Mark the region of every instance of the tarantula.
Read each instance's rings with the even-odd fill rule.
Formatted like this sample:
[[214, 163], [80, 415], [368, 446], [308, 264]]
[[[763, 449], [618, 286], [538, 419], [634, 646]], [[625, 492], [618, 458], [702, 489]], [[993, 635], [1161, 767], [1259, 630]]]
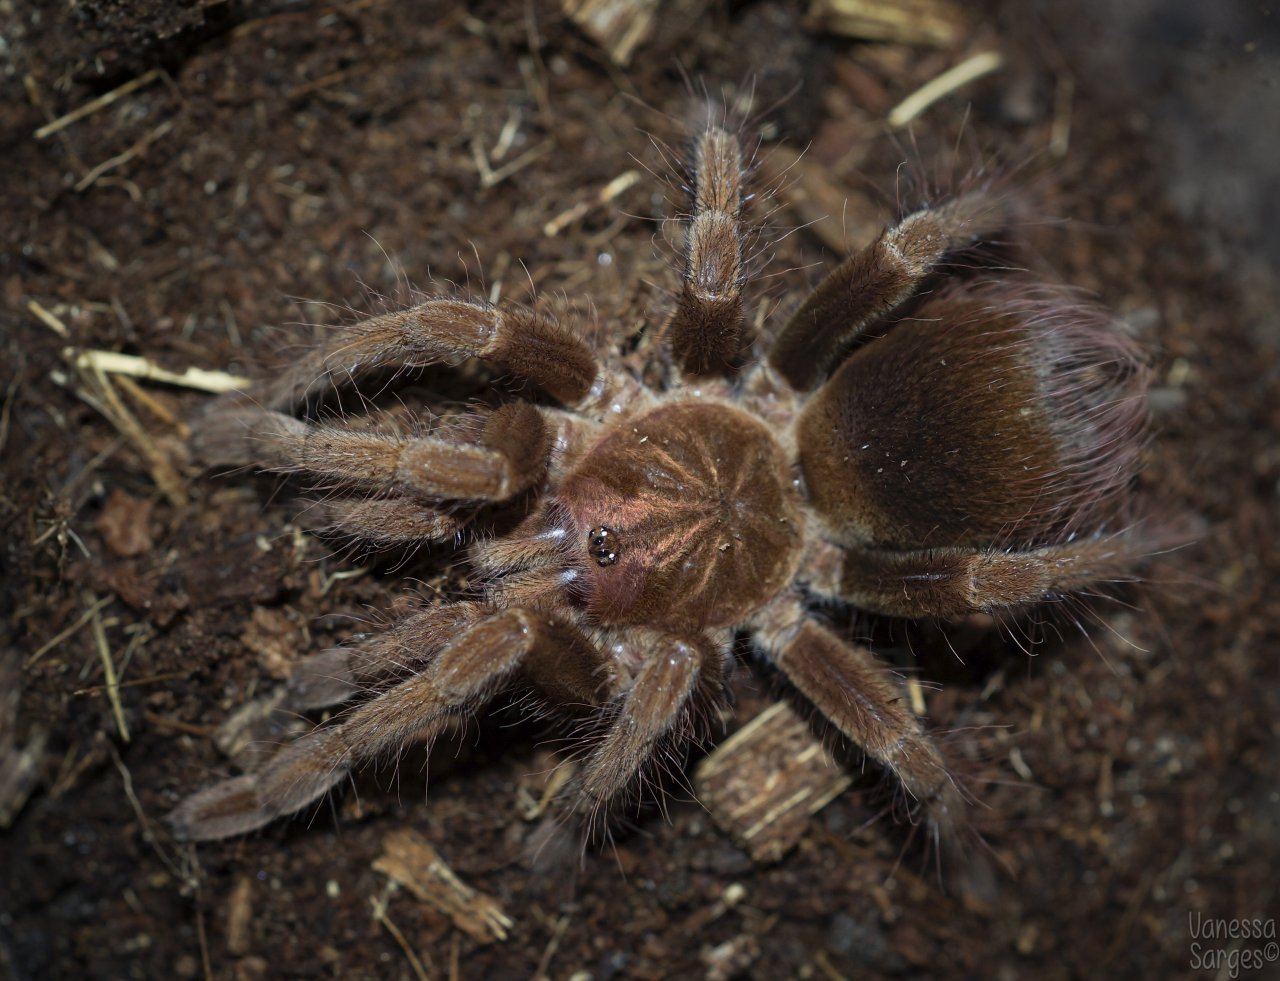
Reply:
[[[302, 711], [366, 696], [352, 708], [286, 746], [256, 770], [188, 796], [170, 817], [180, 836], [207, 840], [242, 833], [317, 800], [363, 762], [436, 735], [510, 685], [522, 684], [543, 710], [576, 723], [584, 755], [568, 794], [569, 805], [593, 812], [632, 794], [650, 762], [702, 735], [724, 696], [733, 642], [744, 637], [839, 731], [894, 776], [938, 831], [955, 827], [966, 800], [937, 746], [874, 653], [829, 627], [811, 607], [839, 602], [890, 616], [925, 618], [1002, 611], [1057, 599], [1126, 575], [1144, 548], [1123, 517], [1141, 440], [1146, 375], [1139, 358], [1107, 314], [1065, 289], [1005, 273], [954, 275], [957, 257], [994, 238], [1011, 223], [1005, 195], [980, 185], [910, 213], [832, 271], [788, 319], [763, 357], [753, 358], [744, 326], [746, 165], [738, 134], [711, 122], [695, 138], [682, 287], [665, 328], [677, 381], [656, 392], [620, 365], [604, 363], [576, 330], [534, 307], [439, 298], [358, 323], [246, 398], [215, 404], [198, 437], [203, 458], [304, 473], [346, 493], [327, 505], [338, 529], [371, 543], [465, 542], [471, 596], [414, 613], [372, 639], [305, 659], [291, 682], [289, 708]], [[425, 366], [475, 357], [536, 386], [550, 399], [494, 398], [447, 433], [409, 437], [305, 418], [308, 401], [374, 368]], [[505, 502], [520, 513], [502, 533], [488, 520]]]

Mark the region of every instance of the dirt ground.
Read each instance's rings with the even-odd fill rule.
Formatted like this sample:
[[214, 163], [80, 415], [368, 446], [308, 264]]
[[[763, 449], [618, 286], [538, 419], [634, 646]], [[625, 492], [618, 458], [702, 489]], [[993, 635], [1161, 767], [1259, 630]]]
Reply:
[[[1015, 3], [969, 9], [958, 37], [941, 47], [849, 39], [818, 27], [793, 3], [710, 4], [699, 20], [671, 19], [621, 68], [551, 3], [489, 4], [140, 2], [95, 1], [40, 10], [2, 3], [0, 378], [0, 612], [0, 972], [11, 978], [487, 978], [1220, 977], [1214, 951], [1268, 955], [1263, 940], [1209, 941], [1197, 956], [1188, 918], [1275, 917], [1280, 803], [1279, 366], [1268, 279], [1240, 271], [1276, 268], [1248, 224], [1266, 209], [1246, 191], [1237, 223], [1207, 227], [1196, 190], [1242, 158], [1227, 134], [1215, 149], [1170, 152], [1166, 125], [1210, 126], [1232, 103], [1182, 99], [1181, 83], [1204, 95], [1257, 50], [1152, 39], [1136, 75], [1085, 54], [1081, 24]], [[1049, 222], [1028, 229], [1038, 265], [1120, 310], [1153, 358], [1155, 423], [1141, 486], [1158, 523], [1193, 542], [1151, 562], [1144, 583], [1026, 655], [1012, 634], [953, 628], [963, 663], [934, 632], [866, 623], [888, 657], [925, 680], [929, 722], [970, 766], [991, 884], [957, 860], [937, 874], [911, 831], [884, 815], [875, 778], [862, 779], [812, 819], [798, 845], [777, 863], [757, 864], [692, 800], [643, 815], [615, 844], [547, 867], [530, 858], [539, 826], [521, 812], [548, 760], [537, 729], [501, 712], [432, 757], [429, 801], [420, 758], [364, 776], [330, 808], [229, 842], [192, 847], [173, 841], [161, 819], [183, 796], [234, 769], [212, 738], [234, 709], [278, 683], [298, 656], [348, 639], [371, 615], [389, 619], [450, 578], [443, 551], [404, 564], [353, 557], [310, 534], [294, 491], [253, 475], [206, 475], [186, 459], [182, 421], [212, 396], [181, 386], [101, 380], [74, 366], [75, 348], [145, 356], [169, 368], [258, 374], [315, 329], [412, 300], [412, 288], [551, 297], [592, 314], [610, 338], [646, 338], [661, 327], [676, 278], [671, 217], [687, 206], [655, 139], [677, 149], [694, 103], [687, 78], [734, 98], [751, 79], [765, 132], [755, 217], [767, 222], [750, 296], [764, 312], [796, 302], [844, 234], [854, 241], [892, 213], [899, 162], [947, 157], [952, 171], [996, 148], [1025, 165]], [[498, 902], [514, 922], [505, 941], [468, 934], [372, 868], [391, 834], [416, 829], [468, 885]], [[885, 128], [890, 108], [974, 50], [1000, 49], [1006, 66], [925, 112], [910, 139]], [[743, 662], [734, 728], [771, 702], [770, 678]], [[40, 127], [135, 79], [139, 84], [44, 136]], [[807, 150], [778, 195], [769, 169]], [[602, 204], [600, 191], [633, 169], [640, 177]], [[850, 202], [825, 224], [822, 191]]]

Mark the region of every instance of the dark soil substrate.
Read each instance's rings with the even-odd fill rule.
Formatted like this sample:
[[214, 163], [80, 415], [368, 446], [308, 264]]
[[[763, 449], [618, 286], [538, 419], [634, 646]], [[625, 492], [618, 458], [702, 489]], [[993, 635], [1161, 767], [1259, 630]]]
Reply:
[[[1093, 69], [1076, 78], [1066, 156], [1046, 155], [1071, 58], [1050, 28], [994, 8], [951, 50], [865, 44], [818, 34], [790, 4], [714, 5], [700, 22], [660, 33], [622, 70], [548, 2], [452, 8], [362, 0], [345, 5], [93, 2], [7, 12], [0, 229], [4, 239], [0, 443], [4, 634], [0, 755], [33, 763], [33, 792], [0, 841], [0, 964], [10, 978], [414, 977], [411, 949], [427, 976], [597, 978], [750, 977], [1198, 976], [1187, 917], [1274, 916], [1280, 702], [1278, 505], [1280, 404], [1274, 336], [1249, 313], [1264, 306], [1230, 275], [1231, 258], [1169, 201], [1166, 158], [1142, 95]], [[831, 803], [780, 863], [758, 866], [691, 801], [644, 814], [609, 847], [537, 866], [516, 790], [547, 764], [537, 730], [502, 714], [433, 759], [429, 802], [419, 758], [365, 777], [331, 809], [236, 840], [193, 848], [172, 841], [161, 820], [181, 797], [230, 769], [209, 737], [235, 708], [276, 683], [293, 657], [347, 639], [371, 609], [389, 618], [450, 578], [438, 556], [366, 563], [304, 533], [294, 490], [250, 475], [209, 476], [186, 464], [175, 424], [209, 396], [149, 384], [153, 408], [126, 400], [179, 480], [159, 487], [157, 464], [76, 393], [64, 346], [142, 354], [168, 366], [255, 373], [312, 330], [279, 325], [333, 323], [411, 300], [410, 288], [537, 294], [590, 312], [618, 343], [638, 343], [661, 326], [675, 280], [671, 229], [654, 219], [683, 209], [678, 177], [648, 136], [682, 153], [692, 78], [732, 87], [754, 77], [764, 122], [851, 197], [848, 222], [890, 214], [900, 160], [949, 156], [954, 171], [993, 147], [1030, 162], [1045, 214], [1071, 216], [1028, 231], [1042, 267], [1124, 312], [1154, 357], [1156, 425], [1142, 482], [1159, 526], [1194, 542], [1152, 562], [1145, 587], [1087, 609], [1028, 657], [1018, 628], [972, 640], [971, 625], [942, 638], [871, 625], [887, 653], [914, 644], [931, 720], [970, 768], [988, 857], [945, 862], [939, 878], [918, 840], [888, 816], [873, 778]], [[386, 909], [403, 942], [370, 913], [387, 880], [370, 867], [391, 830], [417, 828], [469, 885], [495, 898], [516, 921], [508, 940], [481, 944], [400, 891]], [[800, 212], [766, 209], [753, 301], [793, 304], [830, 255]], [[912, 142], [889, 137], [880, 122], [891, 105], [980, 45], [1000, 45], [1007, 67], [926, 113]], [[548, 237], [543, 225], [634, 167], [643, 179]], [[52, 135], [32, 137], [45, 122], [139, 76], [145, 84]], [[745, 666], [737, 682], [739, 722], [768, 703], [770, 679]], [[100, 640], [120, 670], [120, 718], [105, 694]], [[101, 638], [90, 620], [29, 662], [100, 599]], [[32, 313], [31, 300], [68, 328], [66, 339]], [[421, 380], [466, 392], [473, 376]], [[482, 187], [477, 147], [500, 178]], [[986, 890], [966, 868], [994, 870]]]

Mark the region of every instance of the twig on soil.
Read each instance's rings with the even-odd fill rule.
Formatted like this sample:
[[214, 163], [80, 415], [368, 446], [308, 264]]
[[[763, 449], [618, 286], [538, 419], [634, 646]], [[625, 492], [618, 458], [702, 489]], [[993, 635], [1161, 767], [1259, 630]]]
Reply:
[[828, 981], [848, 981], [848, 979], [842, 974], [831, 964], [824, 951], [817, 954], [814, 958], [814, 964]]
[[[129, 743], [131, 739], [119, 694], [119, 684], [112, 655], [108, 644], [100, 615], [97, 609], [92, 609], [91, 619], [95, 644], [103, 665], [107, 695], [111, 705], [120, 736], [125, 743]], [[86, 603], [92, 608], [98, 600], [91, 593], [85, 592], [84, 596]]]
[[[74, 347], [65, 347], [62, 354], [79, 373], [81, 384], [73, 389], [74, 393], [105, 417], [128, 440], [140, 451], [149, 463], [153, 479], [172, 504], [180, 508], [187, 503], [185, 487], [171, 460], [157, 446], [137, 420], [119, 399], [108, 378], [107, 370], [212, 391], [228, 391], [209, 386], [243, 381], [224, 373], [190, 369], [177, 376], [145, 359], [103, 351], [82, 351]], [[69, 337], [70, 333], [64, 322], [33, 299], [27, 303], [29, 311], [62, 337]], [[53, 378], [57, 384], [68, 385], [69, 379], [54, 371]]]
[[936, 102], [973, 81], [1002, 67], [1003, 59], [999, 52], [988, 51], [973, 55], [925, 84], [903, 100], [888, 113], [887, 122], [890, 128], [897, 129], [905, 127]]
[[0, 412], [0, 452], [2, 452], [8, 438], [12, 407], [15, 400], [21, 377], [15, 376], [6, 392], [5, 402]]
[[851, 785], [851, 779], [788, 704], [778, 701], [748, 723], [699, 764], [694, 775], [697, 798], [703, 801], [714, 820], [746, 848], [755, 862], [776, 862], [799, 841], [812, 816]]
[[457, 877], [427, 840], [414, 831], [406, 829], [388, 834], [383, 843], [384, 853], [372, 863], [374, 869], [404, 886], [420, 900], [448, 916], [459, 929], [480, 943], [506, 939], [513, 922], [495, 900], [465, 884]]
[[[174, 507], [183, 508], [188, 502], [185, 486], [172, 461], [156, 444], [115, 392], [107, 376], [97, 364], [91, 361], [86, 363], [77, 357], [72, 361], [80, 369], [79, 373], [82, 384], [73, 389], [76, 395], [100, 413], [124, 436], [130, 441], [148, 463], [152, 478]], [[67, 379], [57, 377], [58, 373], [54, 373], [56, 382], [65, 383]], [[75, 349], [65, 349], [63, 354], [75, 354]]]
[[550, 981], [547, 971], [556, 952], [570, 923], [570, 916], [566, 914], [559, 917], [552, 925], [550, 938], [542, 954], [536, 971], [533, 976], [533, 981]]
[[61, 337], [66, 338], [70, 336], [69, 330], [61, 320], [37, 302], [33, 300], [29, 300], [27, 305], [30, 312]]
[[642, 179], [639, 171], [632, 169], [621, 174], [610, 181], [593, 196], [581, 201], [557, 215], [543, 225], [543, 234], [548, 237], [554, 237], [571, 223], [584, 216], [595, 208], [609, 203]]
[[163, 728], [202, 738], [211, 738], [217, 733], [217, 728], [210, 726], [202, 726], [162, 716], [149, 712], [144, 712], [143, 718], [148, 724], [159, 728]]
[[625, 67], [629, 64], [635, 49], [651, 35], [660, 0], [634, 0], [625, 4], [614, 3], [609, 0], [562, 0], [561, 7], [564, 13], [605, 50], [617, 65]]
[[1054, 99], [1054, 115], [1050, 133], [1049, 150], [1054, 158], [1061, 158], [1065, 156], [1069, 148], [1071, 132], [1071, 114], [1075, 91], [1075, 80], [1071, 74], [1064, 72], [1057, 76]]
[[113, 598], [109, 596], [98, 600], [75, 621], [44, 644], [30, 657], [24, 666], [24, 670], [28, 670], [34, 665], [47, 653], [77, 632], [91, 620], [103, 606], [107, 604]]
[[387, 929], [405, 954], [413, 971], [420, 981], [430, 981], [430, 977], [418, 955], [402, 932], [387, 914], [387, 908], [390, 897], [398, 887], [395, 881], [389, 881], [380, 897], [371, 898], [373, 919]]
[[138, 821], [143, 840], [149, 844], [161, 861], [174, 877], [180, 880], [188, 880], [192, 877], [182, 872], [175, 860], [160, 846], [152, 829], [152, 825], [135, 793], [130, 772], [124, 763], [114, 745], [108, 739], [107, 748], [122, 779], [126, 797]]
[[551, 151], [553, 147], [551, 140], [546, 140], [495, 170], [490, 167], [485, 151], [478, 139], [472, 141], [473, 158], [481, 179], [481, 187], [487, 189], [495, 186]]
[[159, 78], [161, 74], [160, 69], [152, 69], [143, 74], [59, 117], [36, 130], [33, 136], [37, 139], [43, 139], [73, 124], [136, 90], [145, 86]]
[[290, 101], [298, 101], [314, 93], [352, 78], [366, 73], [373, 69], [375, 65], [368, 63], [362, 63], [332, 72], [311, 81], [295, 87], [286, 94], [286, 98]]
[[[157, 683], [187, 677], [186, 672], [172, 672], [124, 682], [118, 683], [115, 688], [120, 689]], [[72, 696], [80, 696], [94, 694], [109, 690], [107, 685], [96, 685], [72, 691]]]
[[966, 29], [962, 6], [942, 0], [813, 0], [810, 9], [810, 21], [820, 29], [855, 38], [944, 47], [955, 42]]
[[185, 387], [218, 394], [247, 389], [251, 384], [251, 379], [219, 371], [190, 367], [180, 374], [171, 372], [146, 358], [102, 350], [80, 350], [73, 348], [65, 348], [62, 354], [77, 368], [88, 368], [110, 374], [118, 374]]
[[204, 912], [202, 906], [197, 905], [196, 916], [197, 937], [201, 956], [201, 961], [206, 981], [214, 981], [204, 919]]
[[179, 436], [185, 441], [191, 436], [190, 427], [177, 416], [166, 406], [135, 383], [127, 375], [117, 375], [116, 384], [137, 403], [162, 422], [174, 429]]
[[235, 956], [245, 955], [249, 949], [252, 906], [253, 878], [247, 875], [242, 875], [237, 879], [228, 898], [225, 922], [226, 945], [229, 952]]
[[167, 120], [150, 131], [123, 152], [104, 161], [93, 168], [73, 186], [75, 191], [82, 192], [89, 188], [101, 177], [108, 172], [128, 162], [145, 151], [153, 144], [168, 134], [173, 128], [173, 120]]

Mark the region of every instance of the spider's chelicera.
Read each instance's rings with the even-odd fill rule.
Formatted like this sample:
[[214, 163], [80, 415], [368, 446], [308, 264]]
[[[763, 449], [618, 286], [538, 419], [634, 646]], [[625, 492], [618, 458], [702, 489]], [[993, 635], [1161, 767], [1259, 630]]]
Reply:
[[[1123, 527], [1143, 424], [1145, 371], [1107, 314], [1063, 289], [1008, 274], [945, 276], [956, 255], [999, 234], [1009, 221], [1000, 194], [972, 189], [908, 215], [832, 271], [766, 344], [744, 337], [743, 154], [736, 134], [711, 124], [694, 140], [694, 207], [689, 218], [683, 285], [665, 331], [679, 381], [655, 392], [620, 364], [605, 363], [574, 329], [533, 308], [438, 298], [357, 324], [252, 395], [214, 405], [197, 435], [204, 459], [302, 472], [344, 492], [326, 505], [340, 531], [377, 544], [465, 540], [471, 595], [421, 610], [355, 646], [306, 658], [291, 683], [287, 708], [301, 711], [353, 700], [353, 707], [284, 748], [256, 770], [187, 797], [171, 817], [179, 834], [202, 840], [245, 832], [320, 798], [361, 762], [435, 735], [509, 685], [522, 685], [586, 741], [568, 799], [591, 812], [632, 795], [651, 761], [703, 735], [723, 698], [734, 639], [746, 638], [816, 709], [896, 779], [940, 831], [954, 825], [964, 805], [957, 783], [890, 672], [811, 610], [837, 601], [893, 617], [945, 617], [1023, 607], [1124, 577], [1144, 548]], [[372, 368], [435, 364], [473, 355], [538, 386], [556, 405], [502, 397], [469, 412], [452, 435], [408, 437], [301, 418], [313, 397]], [[495, 531], [493, 505], [519, 501], [523, 517]]]

